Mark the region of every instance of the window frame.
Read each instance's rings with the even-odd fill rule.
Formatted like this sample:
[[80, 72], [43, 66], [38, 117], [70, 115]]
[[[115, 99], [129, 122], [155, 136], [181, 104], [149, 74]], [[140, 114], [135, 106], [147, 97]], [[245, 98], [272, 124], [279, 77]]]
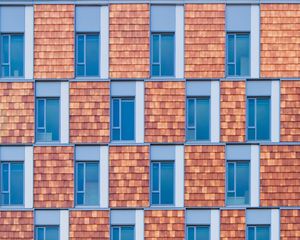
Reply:
[[118, 229], [119, 231], [119, 240], [123, 239], [120, 237], [122, 237], [121, 233], [121, 229], [125, 227], [131, 227], [133, 230], [134, 239], [131, 240], [135, 240], [135, 225], [111, 225], [110, 229], [111, 233], [111, 240], [115, 240], [113, 238], [113, 229]]
[[186, 239], [188, 240], [189, 238], [188, 232], [189, 228], [193, 228], [194, 229], [194, 233], [193, 240], [196, 240], [197, 238], [197, 236], [196, 231], [197, 227], [208, 228], [209, 234], [209, 240], [211, 239], [211, 232], [210, 225], [196, 224], [197, 225], [192, 224], [192, 225], [190, 224], [186, 226], [186, 230], [187, 234]]
[[38, 229], [43, 229], [44, 233], [44, 235], [43, 240], [47, 240], [46, 237], [46, 229], [47, 227], [56, 228], [58, 229], [58, 238], [57, 240], [61, 239], [60, 238], [60, 226], [58, 225], [35, 225], [34, 230], [34, 239], [37, 240], [38, 240]]
[[250, 224], [248, 225], [247, 223], [246, 228], [246, 240], [249, 240], [249, 228], [254, 228], [255, 233], [254, 238], [255, 236], [255, 240], [256, 240], [256, 235], [257, 227], [267, 227], [269, 230], [269, 239], [267, 240], [271, 240], [271, 225], [269, 224], [257, 224], [259, 225]]

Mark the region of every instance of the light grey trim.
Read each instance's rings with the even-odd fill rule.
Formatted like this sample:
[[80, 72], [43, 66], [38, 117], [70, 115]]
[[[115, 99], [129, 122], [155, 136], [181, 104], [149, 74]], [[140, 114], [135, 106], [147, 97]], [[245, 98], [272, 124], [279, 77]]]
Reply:
[[144, 240], [144, 210], [136, 210], [135, 213], [135, 219], [136, 217], [135, 221], [136, 223], [135, 230], [135, 239], [140, 240]]
[[152, 33], [153, 32], [175, 32], [176, 27], [175, 24], [176, 20], [175, 15], [175, 6], [166, 6], [152, 5], [151, 8], [151, 22], [150, 24]]
[[136, 215], [135, 210], [111, 210], [111, 225], [135, 225]]
[[185, 165], [184, 160], [184, 146], [182, 145], [177, 145], [175, 148], [175, 185], [174, 183], [175, 189], [174, 187], [175, 195], [175, 206], [178, 207], [184, 207], [184, 168]]
[[186, 213], [186, 224], [189, 225], [210, 225], [211, 223], [211, 210], [204, 210], [206, 209], [201, 210], [197, 209], [199, 210], [187, 210]]
[[258, 5], [251, 5], [251, 26], [250, 43], [250, 47], [251, 51], [250, 58], [251, 66], [250, 64], [251, 78], [259, 78], [260, 74], [260, 6]]
[[120, 97], [127, 96], [131, 97], [136, 95], [136, 83], [134, 82], [129, 81], [125, 81], [123, 82], [119, 81], [117, 82], [111, 82], [111, 96], [114, 97]]
[[25, 148], [22, 146], [1, 146], [0, 149], [0, 161], [24, 161], [25, 159]]
[[280, 85], [280, 81], [272, 81], [271, 84], [271, 118], [271, 141], [274, 142], [280, 142], [280, 92], [281, 90]]
[[136, 84], [136, 90], [135, 97], [136, 95], [135, 104], [135, 138], [137, 143], [143, 143], [144, 141], [144, 97], [144, 82], [141, 81], [137, 81]]
[[24, 33], [25, 31], [25, 7], [17, 6], [2, 6], [0, 9], [0, 31], [3, 33]]
[[76, 146], [75, 151], [76, 162], [77, 161], [100, 161], [100, 146]]
[[274, 240], [280, 240], [280, 209], [272, 209], [271, 212], [271, 239]]
[[107, 146], [100, 146], [100, 183], [99, 185], [100, 189], [99, 194], [100, 192], [100, 207], [103, 208], [108, 208], [109, 204], [109, 147]]
[[188, 81], [187, 80], [186, 85], [187, 96], [210, 96], [211, 94], [211, 81]]
[[58, 210], [36, 210], [35, 213], [35, 225], [60, 225], [60, 211]]
[[211, 142], [216, 143], [218, 143], [220, 140], [220, 82], [218, 81], [211, 81], [211, 88], [210, 107], [210, 114], [211, 112], [210, 121], [211, 121], [210, 126], [210, 136]]
[[60, 233], [59, 232], [60, 240], [69, 240], [69, 211], [67, 210], [61, 210], [60, 213], [60, 225], [59, 229]]
[[36, 82], [36, 97], [60, 97], [61, 95], [61, 82]]
[[100, 20], [101, 24], [100, 45], [100, 62], [99, 60], [100, 68], [100, 77], [103, 79], [108, 79], [109, 77], [109, 7], [107, 6], [102, 6], [100, 9], [101, 13], [100, 15], [101, 21]]
[[27, 208], [33, 208], [33, 186], [34, 180], [33, 175], [34, 171], [33, 162], [33, 147], [31, 146], [25, 146], [25, 152], [24, 171], [24, 183], [25, 181], [24, 188], [24, 207]]
[[245, 160], [251, 160], [251, 145], [226, 145], [226, 160], [240, 160], [238, 161]]
[[168, 161], [177, 159], [176, 158], [176, 149], [175, 145], [152, 145], [150, 149], [150, 159], [153, 161], [159, 161], [166, 160]]
[[250, 203], [251, 207], [259, 207], [260, 199], [260, 146], [258, 145], [251, 145], [251, 152], [250, 171]]
[[251, 6], [241, 5], [227, 5], [226, 8], [226, 31], [233, 32], [243, 32], [245, 31], [250, 32], [251, 30]]
[[220, 210], [216, 209], [212, 209], [211, 212], [211, 221], [210, 232], [211, 236], [210, 236], [212, 240], [220, 240]]
[[33, 74], [34, 52], [34, 15], [33, 6], [26, 6], [25, 9], [25, 31], [24, 38], [25, 44], [24, 55], [24, 77], [27, 79], [33, 79]]
[[246, 212], [246, 224], [249, 225], [264, 225], [262, 224], [270, 225], [271, 223], [271, 210], [269, 209], [247, 209]]
[[248, 97], [254, 96], [252, 97], [265, 96], [271, 96], [272, 94], [272, 86], [271, 88], [272, 82], [270, 81], [264, 81], [260, 80], [254, 81], [251, 80], [246, 82], [246, 93]]
[[61, 82], [61, 86], [60, 93], [61, 97], [60, 98], [60, 142], [63, 143], [68, 143], [69, 141], [69, 82]]
[[100, 32], [100, 7], [98, 6], [77, 6], [76, 9], [76, 32]]
[[[182, 5], [177, 5], [175, 9], [176, 18], [174, 19], [176, 20], [175, 41], [174, 48], [175, 46], [175, 66], [174, 64], [175, 69], [174, 70], [176, 79], [177, 78], [184, 78], [184, 57], [185, 59], [184, 52], [184, 6]], [[165, 17], [164, 20], [162, 21], [165, 21]]]

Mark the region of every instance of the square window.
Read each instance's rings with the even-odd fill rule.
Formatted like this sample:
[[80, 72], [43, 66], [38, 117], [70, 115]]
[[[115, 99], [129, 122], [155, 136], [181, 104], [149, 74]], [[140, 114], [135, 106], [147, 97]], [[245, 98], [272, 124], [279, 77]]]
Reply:
[[270, 226], [261, 226], [259, 225], [255, 226], [251, 225], [252, 226], [247, 226], [247, 240], [270, 240]]
[[210, 230], [209, 226], [188, 226], [187, 229], [187, 236], [188, 234], [187, 240], [210, 240]]
[[35, 229], [35, 239], [38, 240], [59, 240], [59, 227], [57, 226], [36, 226]]
[[111, 232], [111, 239], [114, 240], [133, 240], [135, 239], [134, 234], [134, 226], [113, 226]]

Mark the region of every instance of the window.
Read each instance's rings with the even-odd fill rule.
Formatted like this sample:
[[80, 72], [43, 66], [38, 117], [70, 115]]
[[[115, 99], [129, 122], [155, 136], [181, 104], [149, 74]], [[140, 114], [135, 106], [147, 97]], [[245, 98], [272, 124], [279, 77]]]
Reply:
[[135, 121], [134, 98], [113, 98], [112, 101], [112, 140], [134, 140], [135, 138], [135, 130], [134, 132]]
[[248, 140], [270, 140], [270, 99], [269, 97], [251, 98], [253, 97], [249, 98], [248, 97], [247, 103], [248, 107], [247, 108], [247, 136]]
[[270, 240], [270, 227], [268, 226], [247, 226], [247, 240]]
[[24, 38], [23, 34], [5, 34], [1, 35], [1, 44], [0, 42], [1, 50], [1, 77], [22, 77], [24, 74]]
[[188, 237], [187, 240], [210, 240], [210, 235], [209, 226], [188, 226], [187, 229], [187, 233]]
[[38, 240], [59, 240], [59, 227], [57, 226], [37, 226], [35, 229], [35, 239]]
[[152, 173], [151, 180], [151, 203], [154, 205], [169, 205], [174, 204], [174, 163], [172, 162], [152, 162], [151, 165], [151, 175]]
[[209, 140], [210, 138], [210, 103], [209, 98], [188, 98], [187, 103], [187, 140]]
[[240, 205], [249, 204], [249, 200], [250, 196], [249, 197], [250, 185], [250, 177], [249, 162], [247, 161], [233, 162], [229, 161], [231, 162], [227, 162], [227, 204], [230, 205]]
[[1, 168], [1, 196], [0, 201], [1, 205], [21, 205], [23, 204], [24, 192], [24, 164], [20, 162], [2, 162], [0, 166]]
[[228, 33], [227, 36], [227, 75], [230, 76], [249, 76], [250, 74], [250, 34], [248, 33]]
[[77, 52], [76, 57], [76, 72], [77, 76], [99, 76], [99, 34], [77, 34], [76, 39]]
[[95, 205], [99, 204], [99, 163], [95, 162], [77, 162], [76, 165], [76, 201], [77, 205]]
[[135, 239], [134, 234], [134, 226], [113, 226], [112, 229], [111, 233], [112, 235], [112, 240], [133, 240]]
[[37, 98], [36, 103], [37, 114], [36, 115], [36, 140], [40, 142], [59, 141], [59, 124], [60, 116], [59, 111], [60, 113], [59, 104], [59, 98]]
[[164, 76], [174, 76], [175, 55], [174, 40], [174, 33], [154, 33], [152, 34], [151, 49], [151, 73], [153, 77]]

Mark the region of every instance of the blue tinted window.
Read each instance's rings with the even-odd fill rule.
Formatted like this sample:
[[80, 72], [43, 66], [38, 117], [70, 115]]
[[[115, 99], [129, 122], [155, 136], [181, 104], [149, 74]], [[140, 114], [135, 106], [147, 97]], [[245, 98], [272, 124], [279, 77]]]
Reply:
[[52, 136], [52, 141], [58, 141], [59, 139], [59, 99], [47, 99], [46, 114], [46, 124], [47, 132], [51, 134]]
[[86, 163], [86, 177], [85, 200], [85, 205], [95, 205], [99, 203], [99, 164], [97, 163]]
[[188, 240], [210, 240], [210, 237], [209, 226], [189, 226], [188, 229]]
[[42, 227], [38, 227], [37, 229], [36, 227], [36, 239], [39, 240], [44, 240], [45, 230], [46, 229]]
[[112, 235], [112, 240], [120, 240], [119, 235], [120, 237], [120, 230], [117, 226], [116, 228], [113, 228]]
[[77, 179], [76, 177], [77, 183], [77, 204], [84, 204], [84, 172], [84, 164], [82, 163], [77, 163]]
[[45, 101], [44, 99], [40, 99], [37, 101], [38, 115], [38, 128], [43, 128], [44, 130], [45, 126], [45, 121], [44, 117], [46, 116], [44, 116], [45, 110]]
[[59, 231], [58, 227], [47, 226], [46, 229], [46, 239], [44, 240], [59, 240]]
[[255, 228], [253, 227], [248, 227], [247, 238], [247, 240], [255, 240]]
[[247, 229], [247, 240], [270, 240], [270, 226], [248, 226]]
[[195, 240], [195, 227], [188, 227], [188, 240]]
[[134, 234], [134, 227], [132, 226], [117, 226], [113, 227], [111, 232], [112, 238], [112, 240], [133, 240], [135, 239]]

